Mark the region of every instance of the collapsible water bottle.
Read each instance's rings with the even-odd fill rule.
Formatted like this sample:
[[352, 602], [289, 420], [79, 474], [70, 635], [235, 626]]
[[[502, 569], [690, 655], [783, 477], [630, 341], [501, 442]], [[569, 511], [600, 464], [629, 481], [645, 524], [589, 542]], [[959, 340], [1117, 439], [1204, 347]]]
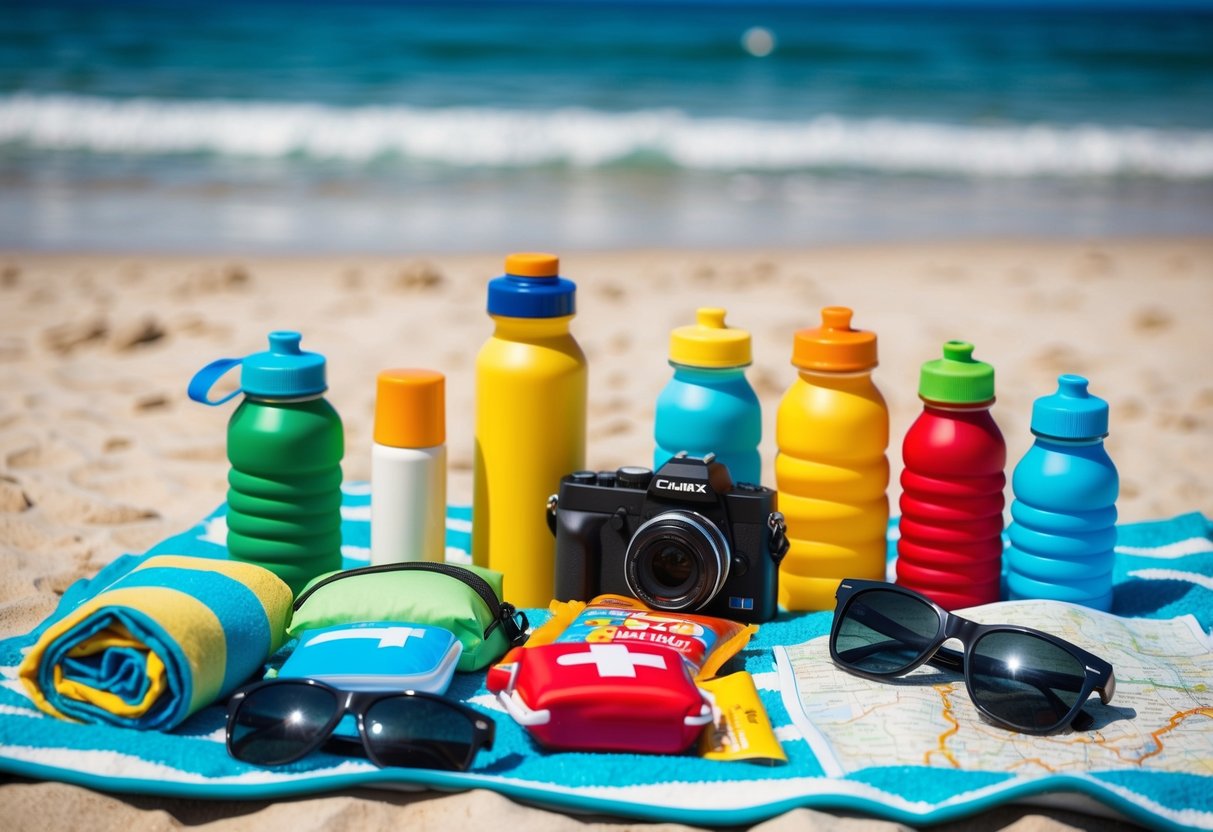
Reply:
[[1011, 599], [1038, 598], [1067, 601], [1106, 611], [1112, 602], [1112, 576], [1117, 519], [1118, 473], [1102, 442], [1108, 431], [1109, 410], [1106, 401], [1088, 393], [1088, 379], [1066, 373], [1058, 378], [1058, 392], [1035, 400], [1030, 427], [1037, 440], [1015, 468], [1012, 480], [1014, 499], [1011, 506], [1010, 545], [1006, 553], [1006, 579], [1008, 594]]
[[781, 400], [777, 414], [776, 437], [778, 452], [775, 462], [779, 509], [786, 519], [790, 548], [780, 567], [780, 603], [789, 610], [833, 610], [838, 583], [845, 577], [882, 579], [886, 572], [886, 540], [889, 511], [887, 497], [889, 416], [886, 403], [870, 377], [877, 364], [877, 341], [875, 333], [851, 328], [852, 309], [842, 307], [823, 308], [821, 327], [799, 330], [794, 337], [792, 362], [800, 374]]
[[943, 357], [926, 363], [921, 368], [919, 394], [925, 406], [904, 439], [897, 567], [897, 583], [922, 593], [949, 610], [998, 601], [1000, 588], [1006, 452], [1004, 439], [989, 410], [994, 402], [994, 367], [972, 358], [973, 344], [952, 340], [943, 345]]
[[505, 592], [520, 607], [546, 607], [554, 596], [555, 542], [546, 520], [547, 498], [556, 493], [564, 476], [585, 467], [587, 372], [585, 357], [569, 330], [575, 310], [575, 283], [558, 276], [559, 259], [551, 254], [525, 253], [507, 256], [504, 275], [489, 282], [487, 310], [496, 328], [477, 356], [472, 549], [475, 564], [503, 573]]
[[746, 330], [725, 326], [725, 309], [703, 307], [697, 311], [697, 324], [676, 328], [670, 333], [669, 362], [675, 371], [673, 377], [659, 396], [656, 409], [654, 471], [682, 450], [699, 459], [712, 452], [729, 471], [734, 482], [760, 483], [761, 459], [758, 448], [762, 431], [760, 402], [745, 376], [745, 368], [751, 364], [751, 335]]
[[[323, 397], [326, 388], [326, 362], [322, 354], [300, 351], [301, 335], [295, 331], [276, 331], [269, 334], [269, 350], [238, 359], [220, 359], [201, 369], [190, 382], [188, 393], [191, 399], [214, 407], [244, 393], [244, 397], [228, 422], [227, 453], [230, 462], [227, 525], [227, 546], [231, 558], [263, 566], [281, 577], [296, 594], [315, 576], [341, 568], [341, 462], [344, 450], [343, 427], [338, 414]], [[225, 372], [241, 366], [241, 387], [219, 400], [208, 399], [210, 389]]]

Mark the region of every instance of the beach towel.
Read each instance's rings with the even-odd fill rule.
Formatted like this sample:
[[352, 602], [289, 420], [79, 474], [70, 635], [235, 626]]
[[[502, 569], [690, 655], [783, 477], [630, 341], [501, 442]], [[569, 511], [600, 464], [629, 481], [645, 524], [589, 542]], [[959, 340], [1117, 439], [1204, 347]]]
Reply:
[[[493, 748], [481, 751], [468, 772], [376, 767], [363, 758], [318, 752], [281, 769], [264, 769], [231, 759], [224, 745], [225, 710], [218, 704], [200, 710], [170, 733], [126, 731], [109, 725], [81, 725], [53, 719], [35, 708], [16, 676], [16, 666], [38, 633], [0, 640], [0, 771], [36, 778], [68, 782], [99, 790], [209, 799], [274, 799], [352, 788], [489, 789], [523, 802], [567, 810], [718, 828], [756, 823], [799, 807], [862, 813], [922, 826], [970, 816], [1008, 802], [1040, 799], [1081, 811], [1118, 813], [1154, 829], [1213, 828], [1213, 772], [1206, 761], [1165, 771], [1148, 765], [1164, 756], [1179, 731], [1204, 730], [1209, 718], [1195, 715], [1167, 730], [1166, 714], [1141, 715], [1159, 721], [1158, 752], [1146, 751], [1143, 765], [1106, 768], [1093, 764], [1050, 773], [1037, 767], [1011, 771], [961, 770], [936, 765], [882, 766], [832, 776], [784, 707], [773, 647], [797, 644], [829, 632], [831, 612], [783, 614], [762, 628], [724, 671], [749, 670], [789, 760], [784, 766], [712, 761], [695, 756], [545, 751], [508, 717], [485, 686], [485, 672], [456, 673], [447, 694], [492, 715], [498, 728]], [[1213, 622], [1213, 538], [1207, 518], [1194, 513], [1158, 521], [1120, 526], [1115, 568], [1114, 612], [1118, 615], [1168, 619], [1191, 614], [1206, 633]], [[347, 567], [369, 562], [369, 486], [351, 483], [344, 485], [343, 550]], [[223, 508], [193, 528], [152, 548], [150, 556], [169, 551], [223, 558], [226, 528]], [[70, 608], [143, 562], [147, 556], [118, 558], [94, 579], [71, 586], [62, 606]], [[447, 560], [469, 562], [470, 509], [452, 506], [447, 519]], [[533, 625], [547, 621], [547, 611], [527, 610]], [[889, 526], [889, 557], [895, 554], [896, 521]], [[1197, 693], [1213, 702], [1213, 692]]]
[[255, 565], [211, 558], [161, 555], [143, 561], [91, 597], [82, 600], [44, 628], [19, 667], [19, 677], [34, 704], [44, 712], [64, 719], [139, 729], [170, 730], [197, 711], [226, 696], [261, 668], [268, 657], [282, 645], [293, 599], [288, 586], [268, 570]]

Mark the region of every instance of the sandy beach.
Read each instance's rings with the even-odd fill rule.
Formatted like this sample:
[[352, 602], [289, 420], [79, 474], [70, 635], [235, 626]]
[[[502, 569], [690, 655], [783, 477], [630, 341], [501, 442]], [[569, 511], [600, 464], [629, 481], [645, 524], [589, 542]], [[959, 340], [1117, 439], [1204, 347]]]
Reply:
[[[184, 389], [193, 372], [213, 359], [263, 350], [267, 331], [285, 327], [303, 332], [303, 346], [329, 357], [329, 399], [345, 420], [345, 479], [368, 480], [376, 372], [392, 366], [426, 367], [446, 373], [450, 498], [464, 504], [471, 498], [474, 358], [492, 328], [484, 310], [485, 282], [501, 272], [502, 255], [284, 258], [7, 253], [0, 254], [0, 624], [0, 638], [29, 630], [52, 611], [63, 589], [124, 553], [136, 553], [191, 525], [223, 501], [226, 487], [225, 426], [233, 405], [213, 409], [188, 401]], [[755, 361], [748, 375], [764, 406], [764, 483], [773, 486], [774, 417], [779, 398], [795, 377], [789, 361], [794, 330], [817, 324], [823, 305], [851, 306], [855, 325], [878, 333], [881, 364], [874, 377], [891, 410], [890, 497], [896, 513], [901, 440], [919, 411], [918, 368], [950, 338], [969, 340], [997, 372], [995, 414], [1014, 464], [1032, 443], [1028, 427], [1032, 400], [1053, 391], [1058, 373], [1081, 373], [1112, 408], [1107, 448], [1121, 475], [1121, 522], [1158, 519], [1196, 510], [1213, 516], [1213, 373], [1213, 239], [1118, 239], [1065, 242], [1026, 240], [784, 250], [573, 252], [562, 255], [562, 274], [578, 283], [578, 315], [573, 327], [590, 366], [588, 464], [598, 469], [651, 462], [654, 403], [670, 374], [665, 355], [670, 328], [692, 322], [696, 306], [723, 306], [731, 324], [753, 332]], [[519, 806], [493, 794], [407, 796], [372, 791], [274, 804], [188, 801], [101, 795], [74, 787], [6, 779], [0, 787], [0, 813], [8, 829], [70, 828], [86, 819], [92, 829], [359, 829], [525, 827], [532, 829], [625, 829], [639, 824], [583, 820]], [[1106, 820], [1009, 808], [974, 821], [975, 827], [1106, 828]], [[766, 832], [796, 828], [891, 829], [894, 825], [801, 811], [756, 826]]]

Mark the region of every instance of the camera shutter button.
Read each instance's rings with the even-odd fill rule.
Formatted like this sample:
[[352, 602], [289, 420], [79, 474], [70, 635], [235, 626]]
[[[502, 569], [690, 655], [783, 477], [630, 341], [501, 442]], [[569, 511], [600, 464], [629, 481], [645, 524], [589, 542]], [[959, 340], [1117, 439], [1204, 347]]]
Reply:
[[617, 480], [620, 487], [638, 488], [642, 489], [647, 488], [653, 476], [653, 472], [648, 468], [636, 466], [624, 466], [617, 469]]
[[597, 476], [595, 472], [582, 470], [583, 471], [576, 471], [571, 474], [571, 478], [574, 483], [583, 484], [594, 484], [597, 480]]

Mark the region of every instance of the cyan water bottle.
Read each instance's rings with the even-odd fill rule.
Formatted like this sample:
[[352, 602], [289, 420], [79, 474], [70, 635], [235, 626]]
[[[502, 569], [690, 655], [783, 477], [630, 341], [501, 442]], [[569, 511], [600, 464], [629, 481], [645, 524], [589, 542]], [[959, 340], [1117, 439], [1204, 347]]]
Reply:
[[1013, 479], [1012, 523], [1008, 530], [1010, 545], [1005, 554], [1007, 596], [1012, 599], [1040, 598], [1067, 601], [1105, 611], [1111, 607], [1119, 480], [1116, 469], [1102, 442], [1108, 431], [1108, 404], [1087, 391], [1088, 380], [1078, 375], [1060, 375], [1058, 392], [1035, 400], [1030, 424], [1036, 442], [1015, 468]]
[[727, 467], [734, 482], [760, 483], [761, 460], [758, 448], [762, 434], [760, 402], [745, 376], [745, 369], [752, 363], [750, 332], [725, 325], [726, 310], [718, 308], [700, 308], [697, 312], [697, 324], [675, 328], [670, 335], [669, 362], [675, 371], [673, 377], [659, 396], [656, 409], [654, 467], [655, 471], [681, 450], [699, 458], [711, 453]]
[[[242, 393], [244, 397], [228, 422], [227, 453], [230, 462], [227, 525], [227, 545], [230, 558], [263, 566], [282, 578], [296, 594], [315, 576], [341, 568], [341, 463], [344, 447], [343, 426], [337, 413], [322, 395], [327, 388], [324, 355], [300, 350], [301, 335], [293, 331], [270, 332], [268, 350], [239, 359], [220, 359], [204, 367], [190, 380], [189, 398], [210, 405], [219, 405]], [[220, 377], [237, 366], [241, 366], [241, 388], [219, 400], [208, 399], [209, 390]]]

